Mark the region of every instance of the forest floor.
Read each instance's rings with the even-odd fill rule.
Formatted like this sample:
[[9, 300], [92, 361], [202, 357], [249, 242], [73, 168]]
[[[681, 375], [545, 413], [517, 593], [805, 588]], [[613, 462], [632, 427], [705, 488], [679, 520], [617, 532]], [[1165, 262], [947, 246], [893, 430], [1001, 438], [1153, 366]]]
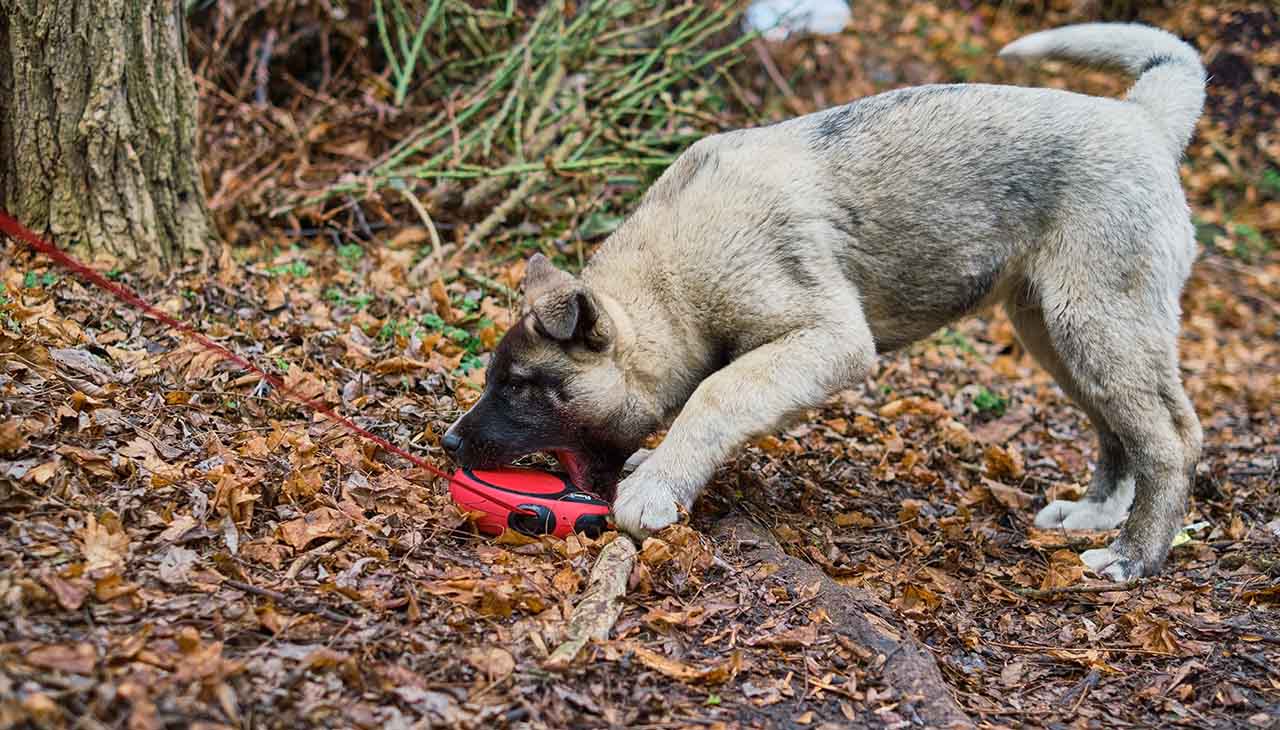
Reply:
[[[885, 621], [927, 647], [955, 704], [979, 727], [1280, 727], [1280, 159], [1280, 18], [1273, 4], [1187, 3], [1137, 14], [1198, 44], [1212, 76], [1208, 108], [1182, 169], [1202, 249], [1183, 299], [1182, 374], [1206, 432], [1186, 532], [1161, 575], [1118, 592], [1082, 569], [1076, 554], [1109, 534], [1041, 532], [1030, 521], [1047, 499], [1082, 493], [1097, 452], [1087, 419], [1017, 345], [1009, 322], [996, 311], [966, 320], [882, 361], [864, 385], [833, 400], [795, 428], [758, 440], [719, 472], [689, 521], [645, 544], [613, 633], [565, 672], [545, 668], [604, 541], [478, 537], [440, 482], [272, 393], [266, 384], [8, 240], [0, 252], [0, 727], [169, 727], [920, 727], [919, 698], [888, 682], [891, 657], [850, 640], [816, 594], [835, 583], [865, 591], [892, 610]], [[443, 465], [439, 434], [477, 394], [489, 350], [509, 323], [525, 255], [541, 249], [573, 265], [624, 215], [644, 182], [601, 171], [566, 172], [519, 203], [483, 243], [459, 253], [479, 215], [434, 202], [430, 214], [449, 259], [436, 258], [426, 218], [389, 187], [331, 208], [292, 206], [290, 195], [364, 170], [422, 118], [390, 110], [371, 52], [341, 40], [352, 18], [326, 19], [334, 35], [297, 32], [304, 5], [284, 2], [235, 24], [218, 6], [191, 16], [210, 204], [226, 239], [211, 265], [151, 280], [96, 262], [163, 308], [382, 436]], [[731, 77], [736, 101], [690, 117], [697, 132], [783, 118], [908, 84], [962, 81], [1048, 85], [1118, 96], [1129, 80], [1061, 65], [1015, 70], [994, 59], [997, 48], [1027, 31], [1094, 16], [1070, 3], [899, 3], [855, 2], [853, 25], [839, 36], [746, 44]], [[826, 581], [804, 581], [716, 529], [730, 514], [767, 530], [792, 560], [820, 569]], [[324, 47], [325, 87], [290, 75]], [[270, 85], [245, 60], [262, 56], [262, 43], [277, 45]]]

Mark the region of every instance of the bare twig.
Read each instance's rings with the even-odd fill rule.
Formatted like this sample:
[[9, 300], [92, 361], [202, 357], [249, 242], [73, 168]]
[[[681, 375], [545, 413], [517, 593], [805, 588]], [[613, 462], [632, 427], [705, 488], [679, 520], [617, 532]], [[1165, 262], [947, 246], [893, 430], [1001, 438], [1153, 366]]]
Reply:
[[338, 623], [348, 623], [354, 618], [323, 607], [306, 605], [295, 601], [285, 594], [272, 590], [263, 588], [239, 581], [223, 578], [223, 584], [231, 588], [247, 593], [268, 598], [296, 613], [310, 613]]
[[287, 580], [296, 580], [298, 574], [318, 558], [322, 556], [330, 553], [346, 542], [344, 538], [335, 538], [303, 554], [292, 563], [286, 574]]
[[625, 593], [629, 576], [637, 555], [636, 547], [629, 537], [619, 536], [603, 548], [591, 572], [589, 587], [572, 613], [567, 632], [570, 638], [555, 649], [545, 663], [546, 668], [563, 669], [571, 665], [581, 649], [590, 639], [605, 640], [622, 610], [622, 598]]
[[[1036, 651], [1041, 652], [1054, 651], [1077, 652], [1090, 651], [1091, 647], [1081, 647], [1017, 644], [993, 641], [986, 642], [997, 647], [1026, 651]], [[1179, 654], [1144, 649], [1108, 646], [1100, 651], [1122, 654], [1142, 655], [1168, 657], [1177, 657]]]
[[[475, 246], [497, 228], [547, 175], [545, 171], [526, 176], [521, 182], [505, 199], [468, 234], [459, 254]], [[581, 129], [577, 129], [566, 138], [551, 154], [547, 166], [552, 169], [563, 162], [568, 155], [583, 141], [584, 133]], [[580, 120], [585, 120], [585, 113], [580, 101], [576, 116]]]
[[402, 196], [414, 209], [428, 231], [432, 247], [432, 254], [414, 267], [409, 276], [410, 281], [419, 281], [425, 268], [424, 264], [429, 262], [438, 264], [443, 256], [442, 243], [436, 227], [430, 215], [425, 207], [409, 187], [400, 187], [398, 189]]
[[790, 99], [795, 96], [795, 92], [784, 77], [774, 61], [764, 41], [759, 38], [752, 40], [752, 46], [768, 76], [785, 98]]
[[275, 43], [278, 37], [278, 31], [273, 28], [266, 33], [255, 70], [255, 80], [256, 84], [255, 95], [255, 102], [260, 105], [266, 105], [269, 101], [269, 96], [267, 88], [269, 81], [269, 66]]
[[1055, 588], [1041, 589], [1014, 588], [1010, 590], [1022, 597], [1040, 599], [1053, 597], [1065, 594], [1093, 594], [1130, 591], [1142, 585], [1145, 581], [1135, 580], [1124, 583], [1102, 585], [1080, 586], [1067, 586]]

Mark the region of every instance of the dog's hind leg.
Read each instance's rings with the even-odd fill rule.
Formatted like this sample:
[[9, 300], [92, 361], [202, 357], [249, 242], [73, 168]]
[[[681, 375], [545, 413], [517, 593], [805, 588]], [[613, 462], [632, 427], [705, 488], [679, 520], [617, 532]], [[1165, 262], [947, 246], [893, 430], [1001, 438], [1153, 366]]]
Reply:
[[689, 508], [722, 462], [751, 437], [772, 431], [797, 411], [819, 405], [833, 394], [863, 379], [875, 358], [874, 340], [855, 300], [841, 313], [821, 318], [805, 327], [747, 352], [703, 381], [678, 415], [661, 444], [618, 487], [613, 513], [617, 526], [634, 535], [642, 536], [676, 522], [680, 508]]
[[1005, 301], [1005, 307], [1023, 346], [1055, 379], [1062, 389], [1088, 416], [1098, 435], [1099, 455], [1092, 479], [1084, 498], [1078, 501], [1054, 500], [1035, 516], [1036, 527], [1095, 530], [1112, 530], [1125, 520], [1134, 495], [1134, 477], [1127, 460], [1123, 444], [1108, 424], [1099, 405], [1089, 400], [1087, 391], [1079, 387], [1075, 376], [1063, 362], [1054, 348], [1044, 321], [1044, 313], [1037, 302], [1026, 297], [1027, 289], [1020, 287]]
[[1080, 558], [1093, 570], [1120, 582], [1156, 573], [1161, 567], [1185, 515], [1189, 480], [1200, 453], [1201, 430], [1193, 408], [1182, 387], [1177, 364], [1178, 295], [1187, 270], [1154, 243], [1145, 251], [1138, 246], [1132, 257], [1118, 257], [1112, 266], [1080, 266], [1077, 258], [1059, 255], [1035, 272], [1031, 292], [1042, 311], [1047, 338], [1083, 402], [1091, 404], [1123, 448], [1125, 468], [1134, 476], [1134, 498], [1120, 534], [1107, 548], [1085, 551]]

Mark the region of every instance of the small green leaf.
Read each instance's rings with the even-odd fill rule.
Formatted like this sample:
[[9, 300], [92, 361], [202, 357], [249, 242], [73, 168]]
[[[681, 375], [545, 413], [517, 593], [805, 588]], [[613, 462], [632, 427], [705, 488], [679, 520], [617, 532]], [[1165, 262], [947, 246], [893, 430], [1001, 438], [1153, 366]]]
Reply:
[[998, 417], [1004, 415], [1009, 402], [1006, 397], [996, 394], [984, 387], [979, 392], [974, 399], [974, 405], [981, 412], [985, 413], [989, 412]]

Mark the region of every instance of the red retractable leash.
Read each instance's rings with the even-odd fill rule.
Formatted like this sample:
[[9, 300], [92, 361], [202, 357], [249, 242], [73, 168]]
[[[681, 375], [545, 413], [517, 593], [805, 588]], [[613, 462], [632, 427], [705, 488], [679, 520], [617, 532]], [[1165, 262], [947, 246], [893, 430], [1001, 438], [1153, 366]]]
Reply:
[[4, 210], [0, 208], [0, 233], [25, 243], [90, 284], [110, 293], [123, 302], [139, 309], [168, 326], [185, 334], [207, 349], [264, 379], [284, 397], [289, 397], [350, 431], [409, 461], [419, 468], [449, 481], [451, 497], [462, 507], [482, 514], [476, 522], [479, 529], [488, 534], [499, 534], [509, 528], [530, 535], [550, 534], [563, 537], [577, 530], [596, 536], [606, 528], [610, 504], [575, 488], [561, 475], [531, 469], [509, 468], [473, 472], [461, 468], [452, 475], [342, 416], [322, 402], [293, 393], [282, 380], [210, 339], [191, 326], [154, 307], [129, 288], [108, 279], [26, 228]]

